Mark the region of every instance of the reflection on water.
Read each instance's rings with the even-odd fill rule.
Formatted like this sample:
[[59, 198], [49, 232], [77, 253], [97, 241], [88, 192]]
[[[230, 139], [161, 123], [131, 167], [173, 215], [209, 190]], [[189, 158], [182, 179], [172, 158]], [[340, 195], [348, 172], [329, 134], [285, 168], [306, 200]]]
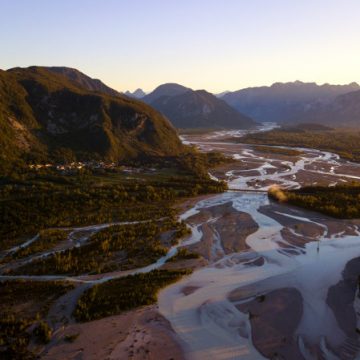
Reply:
[[[293, 335], [296, 340], [294, 344], [305, 359], [317, 359], [319, 354], [325, 359], [339, 359], [344, 357], [339, 349], [352, 340], [352, 350], [347, 352], [349, 358], [355, 358], [360, 347], [356, 339], [349, 339], [337, 322], [335, 315], [327, 302], [329, 288], [338, 283], [342, 278], [342, 272], [349, 260], [360, 257], [360, 236], [357, 224], [344, 221], [337, 221], [338, 232], [330, 235], [326, 217], [319, 218], [304, 211], [287, 209], [282, 205], [281, 212], [275, 205], [270, 203], [266, 193], [246, 192], [230, 192], [200, 201], [182, 216], [183, 220], [208, 208], [230, 203], [235, 211], [248, 213], [260, 228], [245, 239], [250, 250], [240, 253], [224, 254], [223, 258], [195, 272], [189, 277], [161, 292], [159, 299], [159, 310], [171, 323], [176, 332], [184, 342], [188, 357], [196, 359], [262, 359], [263, 357], [253, 345], [249, 315], [241, 312], [236, 308], [236, 304], [277, 289], [296, 288], [302, 298], [302, 309], [301, 319]], [[337, 155], [313, 150], [308, 150], [296, 163], [289, 163], [288, 175], [295, 175], [300, 171], [307, 171], [306, 166], [318, 161], [330, 162], [332, 166], [329, 172], [334, 173], [335, 169], [341, 165]], [[276, 161], [266, 159], [265, 163], [259, 166], [258, 180], [270, 179], [276, 180], [289, 187], [299, 187], [298, 179], [283, 179], [284, 173], [267, 174], [264, 170]], [[239, 189], [249, 188], [248, 178], [231, 174], [230, 186]], [[290, 225], [295, 222], [305, 226], [310, 225], [320, 230], [316, 233], [307, 235], [306, 238]], [[247, 298], [231, 302], [228, 298], [229, 293], [240, 288], [247, 288]], [[283, 236], [286, 229], [293, 237], [303, 241], [289, 243], [289, 239]], [[198, 287], [195, 292], [185, 295], [181, 290], [188, 286]], [[219, 132], [206, 139], [216, 139], [226, 136], [225, 132]], [[253, 157], [254, 153], [248, 149], [242, 152], [242, 156]], [[193, 230], [199, 231], [201, 224], [192, 225]], [[264, 260], [254, 266], [252, 262], [257, 259]], [[197, 232], [196, 241], [202, 241]], [[347, 230], [352, 226], [352, 236]], [[279, 216], [283, 219], [280, 224]]]

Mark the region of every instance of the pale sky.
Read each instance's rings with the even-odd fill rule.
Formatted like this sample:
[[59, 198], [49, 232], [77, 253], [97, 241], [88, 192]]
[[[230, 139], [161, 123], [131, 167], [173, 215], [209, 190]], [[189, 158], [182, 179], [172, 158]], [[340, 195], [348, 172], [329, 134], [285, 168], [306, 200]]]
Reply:
[[133, 90], [140, 87], [148, 91], [164, 82], [175, 82], [197, 89], [206, 89], [213, 92], [238, 89], [250, 86], [269, 85], [274, 82], [299, 80], [343, 84], [355, 81], [360, 83], [360, 0], [0, 0], [0, 69], [6, 69], [17, 66], [41, 65], [74, 67], [120, 91]]

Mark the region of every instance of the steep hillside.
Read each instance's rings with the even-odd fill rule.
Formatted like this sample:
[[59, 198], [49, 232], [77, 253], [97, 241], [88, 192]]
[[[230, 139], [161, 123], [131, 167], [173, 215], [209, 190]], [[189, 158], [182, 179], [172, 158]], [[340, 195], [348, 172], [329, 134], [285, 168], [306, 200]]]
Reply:
[[151, 105], [169, 118], [173, 125], [178, 128], [249, 128], [255, 126], [253, 120], [241, 114], [224, 102], [213, 95], [203, 90], [191, 91], [175, 96], [164, 96], [152, 102]]
[[[249, 88], [225, 94], [222, 99], [238, 110], [259, 121], [290, 122], [306, 113], [311, 109], [331, 103], [337, 96], [345, 94], [352, 91], [360, 90], [359, 84], [354, 83], [347, 85], [333, 85], [325, 84], [320, 86], [314, 83], [305, 83], [297, 81], [292, 83], [276, 83], [269, 87], [259, 87]], [[313, 121], [309, 118], [306, 122]]]
[[195, 91], [177, 84], [165, 84], [160, 86], [142, 99], [165, 115], [172, 123], [176, 128], [249, 128], [257, 125], [252, 119], [240, 113], [223, 101], [212, 94], [202, 90]]
[[40, 67], [31, 67], [26, 69], [18, 68], [7, 71], [0, 71], [0, 134], [1, 162], [5, 163], [20, 159], [39, 161], [46, 161], [50, 158], [74, 158], [83, 159], [96, 157], [111, 160], [118, 160], [149, 155], [173, 155], [182, 151], [183, 147], [174, 129], [162, 115], [144, 103], [121, 96], [112, 96], [87, 90], [64, 76]]
[[301, 122], [310, 121], [335, 127], [360, 127], [360, 91], [355, 91], [342, 95], [338, 96], [335, 100], [327, 104], [317, 104], [303, 113], [293, 119], [297, 122]]

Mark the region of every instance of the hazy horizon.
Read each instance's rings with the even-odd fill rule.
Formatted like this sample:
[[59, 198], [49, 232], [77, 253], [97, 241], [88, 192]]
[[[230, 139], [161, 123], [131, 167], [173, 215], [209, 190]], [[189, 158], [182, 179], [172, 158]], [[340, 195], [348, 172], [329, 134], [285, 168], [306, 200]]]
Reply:
[[[327, 82], [321, 83], [314, 81], [304, 81], [297, 79], [295, 80], [282, 82], [276, 81], [272, 83], [252, 86], [235, 88], [233, 89], [227, 89], [216, 91], [211, 93], [218, 94], [240, 90], [249, 88], [266, 87], [270, 87], [278, 83], [284, 84], [289, 83], [293, 83], [297, 82], [310, 84], [313, 83], [319, 86], [330, 85], [340, 86], [345, 85], [349, 85], [354, 83], [360, 86], [359, 82], [355, 81], [352, 81], [348, 83], [339, 84]], [[143, 90], [147, 95], [153, 91], [158, 87], [165, 84], [170, 84], [176, 82], [171, 81], [167, 81], [157, 85], [150, 89], [146, 89], [140, 86], [132, 89], [119, 89], [113, 88], [120, 92], [128, 92], [126, 91], [134, 92], [137, 90]], [[69, 66], [69, 68], [73, 68], [94, 79], [100, 80], [108, 86], [113, 87], [105, 82], [100, 78], [96, 78], [80, 69]], [[193, 90], [203, 90], [210, 91], [206, 88], [202, 87], [197, 88], [193, 88], [183, 83], [177, 83], [175, 84], [181, 85], [185, 87], [191, 88]], [[61, 65], [49, 65], [43, 64], [45, 65], [29, 65], [23, 68], [35, 66], [43, 66], [48, 67], [57, 66]], [[11, 67], [6, 69], [1, 69], [6, 71], [11, 69], [15, 67]]]
[[243, 1], [230, 0], [225, 3], [213, 0], [174, 1], [146, 0], [121, 1], [107, 0], [100, 3], [94, 0], [56, 0], [50, 1], [2, 0], [2, 11], [0, 15], [0, 27], [3, 53], [0, 62], [0, 68], [25, 67], [33, 65], [66, 66], [75, 68], [94, 78], [98, 78], [108, 85], [120, 91], [142, 89], [148, 93], [162, 83], [174, 82], [196, 89], [204, 89], [216, 93], [258, 86], [268, 86], [276, 82], [291, 82], [295, 81], [338, 84], [360, 83], [360, 76], [357, 68], [360, 61], [359, 24], [360, 2], [353, 0], [342, 1], [328, 0], [304, 1], [300, 4], [281, 0], [269, 2], [265, 0]]

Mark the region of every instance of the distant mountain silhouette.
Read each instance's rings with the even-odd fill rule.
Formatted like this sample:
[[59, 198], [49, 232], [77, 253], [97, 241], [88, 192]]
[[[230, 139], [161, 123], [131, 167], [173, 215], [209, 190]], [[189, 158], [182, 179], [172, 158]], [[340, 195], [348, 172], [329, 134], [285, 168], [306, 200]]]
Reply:
[[[283, 123], [292, 121], [296, 118], [300, 117], [314, 107], [324, 106], [334, 101], [336, 97], [353, 91], [360, 90], [359, 84], [353, 83], [346, 85], [329, 85], [331, 84], [318, 85], [315, 83], [305, 83], [298, 81], [287, 83], [276, 83], [269, 87], [260, 87], [248, 88], [225, 94], [222, 99], [238, 110], [258, 121], [273, 121]], [[311, 121], [310, 118], [307, 122]]]
[[191, 89], [175, 83], [167, 83], [159, 86], [154, 90], [143, 98], [142, 101], [146, 102], [146, 103], [150, 104], [155, 100], [159, 99], [160, 97], [167, 96], [173, 96], [180, 95], [188, 91], [191, 91]]
[[304, 112], [294, 117], [293, 122], [307, 122], [309, 121], [331, 126], [336, 127], [360, 127], [360, 90], [338, 96], [332, 101], [326, 104], [318, 103], [309, 108]]
[[251, 118], [240, 113], [223, 101], [212, 94], [203, 90], [196, 91], [177, 84], [165, 84], [160, 86], [142, 99], [168, 117], [168, 118], [176, 128], [249, 128], [257, 125]]
[[139, 88], [133, 92], [127, 91], [124, 93], [126, 96], [138, 99], [140, 99], [147, 95], [146, 94], [141, 88]]
[[224, 92], [214, 94], [217, 98], [221, 98], [230, 92], [231, 91], [222, 91]]

